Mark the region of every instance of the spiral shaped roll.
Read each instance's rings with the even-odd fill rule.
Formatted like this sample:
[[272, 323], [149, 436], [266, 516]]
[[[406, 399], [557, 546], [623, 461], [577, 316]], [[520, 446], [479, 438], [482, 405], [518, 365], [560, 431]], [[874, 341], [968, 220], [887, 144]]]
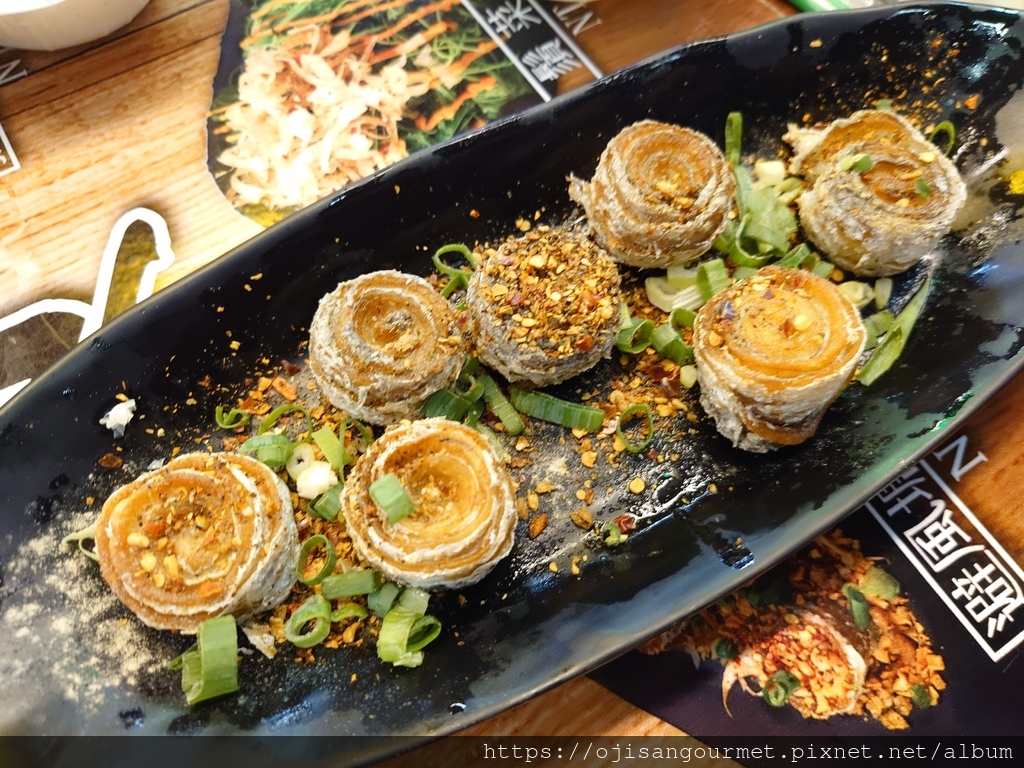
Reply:
[[[838, 266], [860, 276], [885, 276], [904, 271], [936, 246], [949, 229], [966, 199], [966, 188], [955, 165], [904, 118], [888, 110], [863, 110], [820, 129], [791, 128], [784, 138], [795, 147], [790, 172], [803, 176], [809, 185], [798, 199], [800, 222], [808, 238]], [[867, 170], [851, 167], [852, 159], [860, 157]]]
[[194, 633], [207, 618], [230, 614], [240, 621], [277, 605], [286, 598], [294, 582], [294, 569], [300, 547], [288, 489], [273, 471], [253, 458], [229, 453], [201, 454], [183, 454], [115, 491], [104, 504], [96, 525], [96, 547], [101, 573], [117, 597], [148, 626]]
[[[389, 427], [357, 461], [346, 481], [342, 511], [351, 541], [359, 555], [385, 576], [403, 585], [425, 588], [465, 586], [479, 581], [512, 550], [516, 517], [514, 484], [499, 457], [479, 431], [439, 416]], [[395, 474], [413, 503], [415, 512], [392, 524], [370, 497], [369, 486], [387, 473]]]
[[615, 260], [630, 266], [656, 268], [689, 264], [708, 250], [723, 229], [733, 203], [735, 184], [728, 161], [712, 140], [697, 131], [651, 120], [645, 120], [626, 127], [610, 141], [601, 156], [595, 173], [590, 183], [570, 176], [569, 196], [584, 208], [593, 237]]
[[764, 453], [781, 445], [799, 444], [814, 434], [822, 415], [851, 379], [866, 342], [866, 332], [857, 309], [831, 282], [804, 270], [767, 266], [716, 295], [700, 309], [695, 320], [693, 340], [701, 402], [706, 412], [715, 419], [717, 429], [739, 448]]
[[376, 424], [390, 424], [405, 418], [415, 418], [424, 400], [438, 390], [450, 387], [458, 376], [464, 355], [463, 340], [456, 326], [456, 315], [449, 305], [423, 278], [387, 269], [366, 274], [341, 284], [321, 300], [310, 327], [309, 360], [311, 369], [321, 390], [331, 403], [353, 417]]
[[481, 361], [513, 382], [530, 386], [543, 386], [561, 382], [587, 370], [611, 354], [619, 326], [620, 278], [616, 264], [584, 234], [575, 228], [542, 226], [520, 237], [510, 237], [494, 251], [489, 251], [471, 278], [467, 294], [467, 326]]

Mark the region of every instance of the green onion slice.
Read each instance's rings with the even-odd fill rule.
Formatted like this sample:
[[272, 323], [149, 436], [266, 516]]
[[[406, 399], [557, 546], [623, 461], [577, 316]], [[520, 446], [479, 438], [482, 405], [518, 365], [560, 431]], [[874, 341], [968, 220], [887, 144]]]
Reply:
[[868, 628], [871, 624], [871, 620], [868, 603], [864, 594], [856, 587], [852, 584], [847, 583], [843, 586], [841, 591], [848, 601], [854, 625], [859, 629], [863, 630]]
[[225, 414], [223, 407], [219, 405], [215, 409], [215, 421], [218, 427], [222, 429], [233, 429], [246, 426], [250, 421], [251, 417], [249, 413], [237, 408], [233, 408]]
[[915, 706], [919, 709], [926, 709], [932, 706], [931, 696], [927, 687], [920, 683], [915, 683], [910, 689], [911, 698]]
[[771, 677], [763, 692], [763, 698], [770, 706], [777, 707], [784, 706], [789, 696], [795, 691], [801, 687], [799, 680], [791, 673], [785, 670], [777, 670]]
[[233, 616], [226, 615], [205, 620], [200, 624], [195, 645], [170, 662], [170, 669], [182, 671], [182, 689], [190, 706], [206, 700], [237, 691], [238, 687], [238, 653], [236, 624]]
[[624, 320], [617, 333], [615, 344], [616, 348], [623, 352], [630, 354], [637, 354], [650, 346], [654, 325], [652, 321], [645, 319], [629, 317], [627, 309]]
[[697, 313], [691, 309], [684, 307], [675, 307], [672, 311], [669, 317], [669, 323], [677, 329], [687, 328], [692, 330]]
[[933, 129], [928, 138], [933, 143], [937, 143], [938, 139], [945, 134], [947, 141], [945, 150], [943, 150], [946, 155], [950, 155], [955, 144], [956, 131], [952, 122], [948, 121], [942, 121]]
[[401, 592], [401, 588], [395, 582], [386, 582], [379, 589], [372, 592], [367, 596], [367, 604], [370, 610], [382, 618], [390, 611], [395, 604]]
[[473, 405], [473, 401], [468, 398], [447, 389], [443, 389], [435, 392], [426, 400], [421, 408], [421, 412], [426, 418], [443, 417], [453, 421], [461, 421]]
[[443, 261], [441, 257], [450, 253], [458, 253], [464, 258], [474, 271], [477, 267], [477, 263], [471, 251], [466, 245], [454, 243], [444, 245], [437, 249], [432, 258], [433, 264], [438, 271], [449, 277], [449, 281], [441, 291], [441, 295], [446, 298], [455, 291], [468, 287], [469, 275], [466, 271], [449, 265]]
[[331, 600], [369, 594], [378, 590], [382, 587], [380, 574], [371, 569], [360, 569], [341, 573], [328, 575], [321, 583], [321, 592], [326, 599]]
[[874, 102], [875, 109], [882, 111], [889, 111], [893, 110], [893, 99], [879, 99]]
[[284, 625], [284, 634], [287, 641], [300, 648], [309, 648], [319, 644], [327, 637], [330, 631], [331, 619], [331, 608], [330, 603], [322, 594], [313, 594], [293, 612]]
[[335, 520], [341, 509], [341, 494], [344, 489], [344, 484], [340, 482], [326, 490], [319, 498], [312, 502], [309, 508], [315, 514], [323, 519], [330, 521]]
[[[308, 586], [319, 584], [333, 572], [337, 559], [336, 551], [334, 545], [323, 534], [316, 534], [306, 539], [301, 545], [296, 566], [296, 576], [299, 581]], [[311, 576], [306, 576], [307, 565], [311, 553], [318, 548], [322, 548], [324, 552], [324, 564], [318, 572]]]
[[90, 525], [85, 528], [70, 534], [62, 539], [61, 544], [67, 544], [71, 542], [76, 542], [80, 552], [91, 559], [98, 562], [98, 556], [94, 550], [90, 549], [85, 546], [85, 541], [95, 541], [95, 525]]
[[312, 419], [304, 407], [296, 404], [284, 404], [271, 411], [260, 423], [257, 429], [257, 435], [263, 435], [281, 419], [285, 414], [296, 412], [300, 412], [304, 418], [305, 424], [304, 436], [300, 442], [308, 442], [312, 439], [313, 425]]
[[413, 503], [397, 476], [393, 473], [386, 473], [372, 483], [368, 488], [369, 495], [391, 524], [395, 524], [415, 511]]
[[670, 359], [680, 365], [685, 365], [694, 362], [693, 348], [685, 343], [680, 333], [670, 322], [656, 327], [651, 336], [651, 345], [661, 357]]
[[245, 441], [237, 450], [242, 453], [254, 453], [257, 460], [272, 468], [278, 468], [285, 465], [290, 457], [294, 447], [293, 443], [285, 435], [277, 434], [265, 434], [252, 437]]
[[927, 181], [923, 177], [919, 177], [915, 182], [915, 192], [923, 199], [927, 200], [930, 196], [931, 192], [931, 188]]
[[924, 306], [931, 283], [930, 276], [893, 321], [892, 325], [866, 362], [856, 374], [856, 379], [867, 386], [871, 385], [894, 364], [900, 355], [909, 336]]
[[711, 649], [716, 658], [728, 660], [738, 657], [739, 652], [737, 644], [729, 638], [718, 637], [712, 642]]
[[900, 585], [897, 579], [883, 569], [877, 566], [870, 566], [861, 581], [859, 587], [864, 594], [881, 598], [887, 601], [893, 601], [900, 593]]
[[347, 464], [354, 462], [345, 450], [342, 442], [335, 433], [332, 427], [328, 425], [317, 430], [312, 433], [312, 440], [320, 449], [324, 457], [335, 471], [341, 474]]
[[698, 268], [697, 279], [697, 286], [703, 298], [709, 300], [718, 293], [728, 287], [730, 283], [730, 278], [726, 269], [725, 263], [720, 257], [703, 262]]
[[484, 401], [494, 414], [501, 422], [507, 433], [514, 436], [522, 433], [526, 427], [525, 423], [517, 411], [521, 410], [506, 398], [494, 379], [486, 374], [482, 374], [477, 378], [482, 387]]
[[440, 620], [432, 616], [425, 616], [399, 606], [390, 610], [382, 621], [377, 642], [378, 657], [383, 661], [399, 666], [416, 667], [422, 663], [424, 656], [422, 649], [439, 636], [441, 628]]
[[735, 111], [727, 114], [725, 129], [725, 154], [726, 158], [731, 165], [735, 166], [739, 164], [741, 159], [743, 124], [742, 113]]
[[[647, 448], [653, 439], [654, 433], [653, 415], [649, 406], [643, 403], [633, 403], [620, 415], [616, 429], [616, 434], [630, 453], [638, 453]], [[625, 436], [623, 426], [635, 417], [644, 418], [646, 422], [646, 435], [640, 443], [634, 443]]]
[[351, 619], [360, 619], [365, 618], [369, 615], [369, 611], [366, 606], [354, 602], [348, 601], [338, 605], [338, 607], [331, 612], [330, 619], [333, 624]]
[[612, 547], [618, 546], [627, 540], [627, 535], [623, 534], [619, 526], [613, 522], [603, 525], [601, 532], [602, 538], [605, 546]]
[[861, 153], [860, 154], [844, 156], [840, 161], [839, 166], [842, 171], [853, 171], [859, 173], [864, 173], [870, 171], [873, 166], [873, 161], [869, 154]]
[[563, 400], [543, 392], [511, 386], [509, 392], [511, 403], [516, 410], [538, 419], [572, 429], [580, 429], [590, 432], [596, 432], [602, 427], [605, 417], [604, 411], [599, 408], [582, 405]]

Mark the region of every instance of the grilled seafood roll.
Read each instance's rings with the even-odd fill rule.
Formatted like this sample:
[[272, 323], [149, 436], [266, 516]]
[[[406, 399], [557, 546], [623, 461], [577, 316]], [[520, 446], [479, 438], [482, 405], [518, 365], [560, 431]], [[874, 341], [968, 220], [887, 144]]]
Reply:
[[740, 448], [758, 453], [804, 441], [814, 433], [824, 412], [850, 381], [866, 342], [866, 332], [857, 309], [831, 282], [805, 270], [767, 266], [716, 295], [699, 310], [694, 325], [693, 342], [702, 407], [715, 419], [718, 430]]
[[[760, 642], [744, 648], [739, 655], [725, 663], [722, 686], [723, 704], [727, 705], [728, 692], [737, 681], [746, 692], [756, 696], [772, 696], [772, 676], [782, 670], [794, 676], [799, 685], [785, 697], [785, 701], [808, 719], [827, 719], [835, 715], [853, 712], [857, 708], [867, 675], [867, 664], [861, 652], [831, 616], [799, 609], [792, 614], [797, 620], [781, 624], [775, 633]], [[751, 689], [748, 679], [754, 680], [757, 690]], [[800, 659], [810, 663], [799, 664]]]
[[569, 196], [584, 208], [593, 237], [618, 262], [637, 267], [661, 268], [691, 263], [708, 250], [722, 230], [733, 204], [735, 184], [730, 167], [723, 154], [710, 138], [694, 130], [651, 120], [645, 120], [626, 127], [610, 141], [601, 156], [595, 173], [590, 183], [570, 176]]
[[96, 524], [96, 550], [102, 575], [120, 600], [150, 627], [195, 633], [203, 620], [230, 613], [239, 621], [276, 606], [286, 598], [295, 580], [294, 567], [300, 547], [288, 489], [272, 470], [254, 459], [232, 453], [190, 454], [173, 457], [164, 467], [147, 472], [114, 492], [105, 503]]
[[330, 402], [353, 417], [376, 424], [390, 424], [405, 418], [415, 418], [424, 400], [436, 391], [451, 386], [458, 376], [464, 355], [463, 340], [456, 326], [456, 316], [449, 304], [423, 278], [390, 270], [369, 273], [340, 284], [321, 300], [310, 327], [309, 362], [317, 383]]
[[966, 188], [955, 165], [904, 118], [888, 110], [863, 110], [818, 130], [791, 127], [784, 138], [795, 148], [790, 172], [803, 176], [809, 185], [798, 199], [800, 222], [809, 239], [837, 265], [863, 277], [897, 274], [915, 263], [945, 236], [966, 199]]
[[541, 226], [520, 237], [511, 237], [487, 255], [470, 280], [467, 296], [467, 326], [482, 361], [512, 382], [534, 387], [562, 382], [586, 370], [611, 354], [619, 325], [620, 278], [616, 264], [582, 232], [575, 228]]
[[[465, 586], [479, 581], [512, 550], [516, 517], [514, 484], [499, 457], [481, 433], [458, 422], [439, 417], [398, 424], [388, 428], [357, 461], [346, 481], [342, 509], [348, 532], [356, 551], [379, 572], [400, 584], [424, 588]], [[395, 475], [412, 501], [415, 512], [392, 524], [370, 497], [369, 486], [389, 472]]]

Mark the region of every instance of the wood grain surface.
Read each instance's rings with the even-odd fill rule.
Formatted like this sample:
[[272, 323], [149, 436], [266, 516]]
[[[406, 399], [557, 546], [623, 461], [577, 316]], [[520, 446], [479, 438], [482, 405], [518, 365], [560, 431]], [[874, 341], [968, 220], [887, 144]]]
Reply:
[[[0, 70], [8, 79], [0, 84], [0, 122], [22, 167], [0, 178], [0, 317], [43, 298], [58, 296], [88, 301], [93, 294], [100, 258], [115, 222], [129, 208], [142, 205], [159, 213], [168, 223], [176, 261], [158, 277], [158, 288], [180, 278], [258, 233], [261, 227], [236, 211], [220, 192], [207, 167], [206, 120], [228, 7], [228, 0], [153, 0], [129, 26], [94, 44], [52, 53], [0, 51]], [[792, 7], [780, 0], [595, 0], [561, 4], [582, 24], [577, 39], [599, 68], [608, 73], [678, 44], [755, 26], [793, 13]], [[1003, 513], [1019, 503], [1024, 464], [1019, 447], [1024, 439], [1024, 379], [1019, 377], [972, 419], [966, 428], [973, 445], [986, 454], [985, 467], [966, 478], [959, 493], [1019, 558], [1024, 549], [1024, 516]], [[478, 735], [677, 735], [679, 730], [632, 706], [588, 678], [579, 678], [466, 731]]]

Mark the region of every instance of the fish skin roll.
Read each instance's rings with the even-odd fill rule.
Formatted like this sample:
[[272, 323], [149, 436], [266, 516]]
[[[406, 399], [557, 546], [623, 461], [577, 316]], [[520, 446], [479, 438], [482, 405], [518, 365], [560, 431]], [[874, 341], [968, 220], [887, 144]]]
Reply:
[[796, 150], [790, 164], [791, 174], [803, 177], [809, 186], [798, 197], [799, 221], [810, 241], [836, 265], [859, 276], [888, 276], [904, 271], [937, 246], [948, 232], [966, 200], [966, 187], [954, 163], [904, 118], [889, 110], [862, 110], [819, 129], [790, 127], [784, 138]]
[[720, 149], [709, 137], [695, 130], [652, 120], [645, 120], [629, 125], [608, 142], [590, 182], [570, 176], [569, 193], [571, 198], [584, 208], [592, 236], [617, 262], [636, 267], [655, 268], [691, 264], [708, 251], [723, 229], [733, 205], [735, 182], [730, 166]]
[[96, 524], [96, 551], [102, 576], [119, 599], [148, 626], [193, 634], [207, 618], [230, 614], [239, 622], [276, 606], [287, 597], [295, 580], [294, 569], [300, 547], [288, 488], [272, 470], [250, 457], [231, 453], [181, 454], [160, 468], [145, 473], [115, 491], [104, 504]]
[[771, 265], [721, 291], [698, 311], [694, 324], [693, 345], [702, 407], [715, 420], [717, 429], [737, 447], [754, 452], [766, 452], [783, 445], [799, 444], [813, 435], [824, 412], [851, 380], [866, 342], [866, 333], [859, 311], [833, 283], [805, 270], [783, 268]]

